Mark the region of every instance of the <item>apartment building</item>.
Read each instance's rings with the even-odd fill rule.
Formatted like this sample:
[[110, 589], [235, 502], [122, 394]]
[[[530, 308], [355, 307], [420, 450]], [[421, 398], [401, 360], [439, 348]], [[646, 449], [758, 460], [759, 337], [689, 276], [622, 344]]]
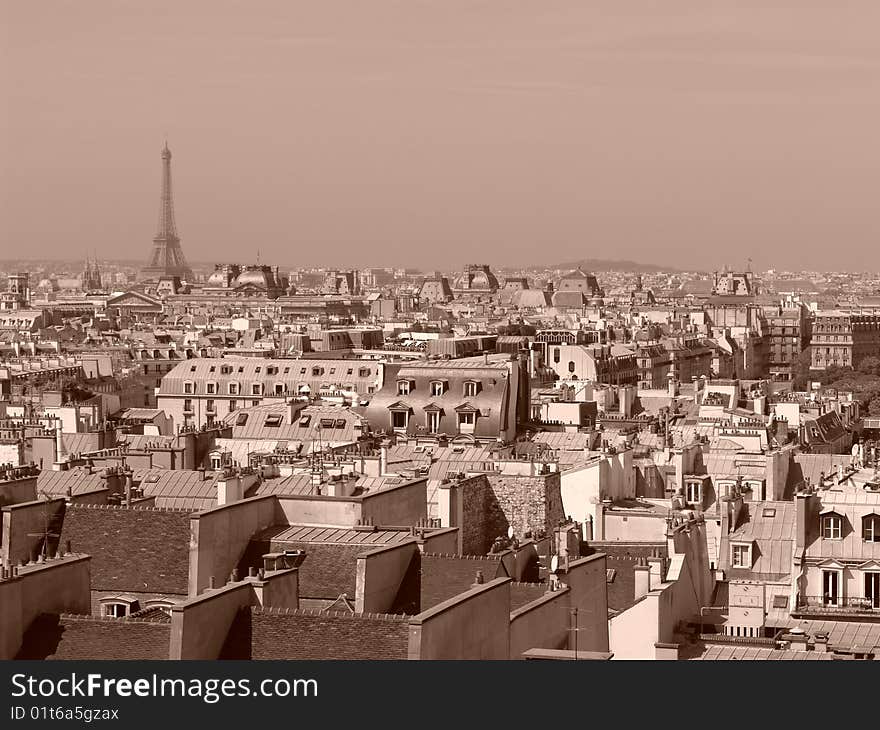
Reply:
[[157, 407], [164, 410], [176, 426], [198, 426], [219, 421], [240, 408], [261, 405], [266, 402], [297, 396], [341, 397], [354, 399], [377, 392], [383, 385], [384, 364], [372, 361], [335, 359], [309, 359], [200, 358], [181, 362], [162, 378], [157, 399]]

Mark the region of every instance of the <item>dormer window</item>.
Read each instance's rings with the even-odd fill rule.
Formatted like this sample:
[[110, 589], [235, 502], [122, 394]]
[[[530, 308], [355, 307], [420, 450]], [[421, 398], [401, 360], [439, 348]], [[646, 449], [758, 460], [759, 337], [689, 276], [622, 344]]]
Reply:
[[397, 395], [409, 395], [412, 389], [411, 385], [411, 381], [407, 380], [397, 380]]
[[446, 385], [445, 381], [432, 381], [430, 385], [431, 396], [442, 396], [446, 389]]
[[194, 394], [194, 383], [190, 381], [186, 381], [183, 385], [183, 392], [186, 394]]
[[750, 569], [752, 566], [752, 548], [751, 543], [733, 543], [731, 546], [731, 567], [738, 568], [743, 568]]
[[464, 384], [464, 397], [474, 397], [478, 394], [479, 390], [479, 382], [475, 381], [466, 381]]
[[275, 383], [274, 388], [275, 395], [279, 396], [284, 395], [285, 387], [283, 383]]
[[262, 393], [262, 384], [260, 383], [255, 383], [253, 384], [252, 385], [252, 395], [261, 395]]
[[324, 374], [324, 368], [315, 366], [317, 367], [312, 367], [312, 376], [314, 377], [318, 377]]
[[686, 484], [686, 501], [690, 504], [702, 504], [702, 482], [690, 482]]
[[842, 535], [842, 516], [832, 513], [825, 515], [822, 519], [822, 537], [825, 539], [841, 539]]
[[212, 381], [206, 382], [206, 394], [212, 395], [217, 393], [217, 383]]
[[240, 384], [237, 382], [229, 382], [228, 385], [228, 395], [236, 395], [240, 394]]
[[372, 371], [368, 368], [360, 368], [358, 374], [358, 376], [362, 378], [369, 377]]
[[864, 516], [862, 519], [862, 535], [864, 540], [868, 542], [880, 542], [880, 515], [872, 513]]

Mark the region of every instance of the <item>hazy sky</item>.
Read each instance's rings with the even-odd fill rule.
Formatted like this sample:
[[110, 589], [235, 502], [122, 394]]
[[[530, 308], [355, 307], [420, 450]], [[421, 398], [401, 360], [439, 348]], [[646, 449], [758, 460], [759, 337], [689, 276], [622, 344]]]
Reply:
[[95, 249], [101, 257], [147, 258], [157, 219], [161, 149], [166, 133], [172, 150], [177, 222], [187, 258], [198, 261], [261, 261], [289, 265], [460, 267], [467, 262], [552, 263], [584, 257], [627, 258], [691, 268], [743, 264], [750, 255], [757, 267], [880, 270], [880, 2], [876, 0], [293, 0], [199, 1], [0, 0], [0, 124], [2, 155], [0, 255], [69, 256]]

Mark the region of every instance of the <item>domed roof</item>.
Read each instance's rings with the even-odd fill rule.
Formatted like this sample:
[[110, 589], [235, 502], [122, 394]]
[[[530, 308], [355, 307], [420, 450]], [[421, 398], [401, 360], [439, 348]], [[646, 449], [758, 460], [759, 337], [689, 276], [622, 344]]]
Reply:
[[225, 273], [221, 270], [217, 270], [211, 274], [206, 283], [208, 286], [217, 287], [221, 287], [226, 286], [227, 282], [227, 278]]
[[246, 285], [255, 286], [268, 289], [273, 285], [268, 279], [266, 272], [256, 269], [248, 269], [238, 276], [235, 282], [235, 287]]

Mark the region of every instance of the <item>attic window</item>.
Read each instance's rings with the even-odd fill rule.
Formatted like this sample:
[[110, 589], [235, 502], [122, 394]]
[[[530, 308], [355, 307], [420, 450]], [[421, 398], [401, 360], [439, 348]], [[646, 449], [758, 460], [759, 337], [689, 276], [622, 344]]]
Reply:
[[360, 368], [358, 373], [359, 377], [369, 377], [371, 373], [370, 369], [368, 368]]
[[397, 383], [397, 395], [409, 395], [411, 391], [411, 382], [408, 380], [398, 380]]
[[308, 427], [311, 419], [311, 415], [304, 415], [299, 421], [299, 426], [302, 427]]
[[320, 376], [324, 374], [324, 368], [322, 367], [313, 367], [312, 370], [312, 376]]
[[822, 537], [825, 539], [840, 539], [842, 536], [842, 519], [839, 515], [833, 514], [828, 514], [823, 517], [822, 524]]
[[236, 422], [236, 426], [243, 426], [247, 424], [249, 414], [245, 413], [240, 413], [237, 417]]
[[261, 366], [257, 366], [255, 369], [255, 373], [260, 373], [262, 369]]
[[334, 419], [330, 418], [321, 418], [320, 421], [320, 429], [330, 429], [334, 428]]
[[195, 372], [196, 370], [196, 365], [192, 365], [190, 371], [191, 372]]
[[335, 428], [339, 429], [341, 428], [345, 428], [346, 424], [346, 423], [345, 419], [336, 419], [335, 424]]
[[283, 373], [285, 374], [289, 374], [290, 370], [290, 367], [285, 367]]
[[353, 374], [353, 368], [348, 368], [347, 371], [347, 375], [350, 376]]
[[731, 544], [731, 566], [737, 568], [752, 568], [751, 544], [746, 543], [744, 544]]
[[215, 366], [211, 365], [209, 369], [209, 372], [215, 372], [216, 369]]
[[242, 373], [244, 371], [244, 367], [243, 366], [239, 366], [238, 371], [240, 373]]
[[479, 388], [479, 383], [476, 381], [466, 381], [464, 384], [464, 397], [474, 397], [477, 395]]
[[305, 375], [306, 374], [307, 368], [303, 367], [302, 369], [301, 367], [300, 373], [301, 375]]
[[764, 508], [762, 511], [762, 517], [772, 518], [776, 516], [776, 508]]
[[116, 618], [123, 618], [128, 615], [129, 606], [125, 603], [105, 603], [103, 607], [104, 616]]
[[774, 595], [772, 603], [772, 608], [783, 609], [788, 607], [788, 597], [785, 595]]
[[279, 414], [269, 414], [265, 419], [264, 426], [269, 427], [276, 427], [281, 425], [283, 421], [283, 416]]
[[613, 583], [616, 575], [616, 569], [606, 569], [606, 583], [608, 584]]

